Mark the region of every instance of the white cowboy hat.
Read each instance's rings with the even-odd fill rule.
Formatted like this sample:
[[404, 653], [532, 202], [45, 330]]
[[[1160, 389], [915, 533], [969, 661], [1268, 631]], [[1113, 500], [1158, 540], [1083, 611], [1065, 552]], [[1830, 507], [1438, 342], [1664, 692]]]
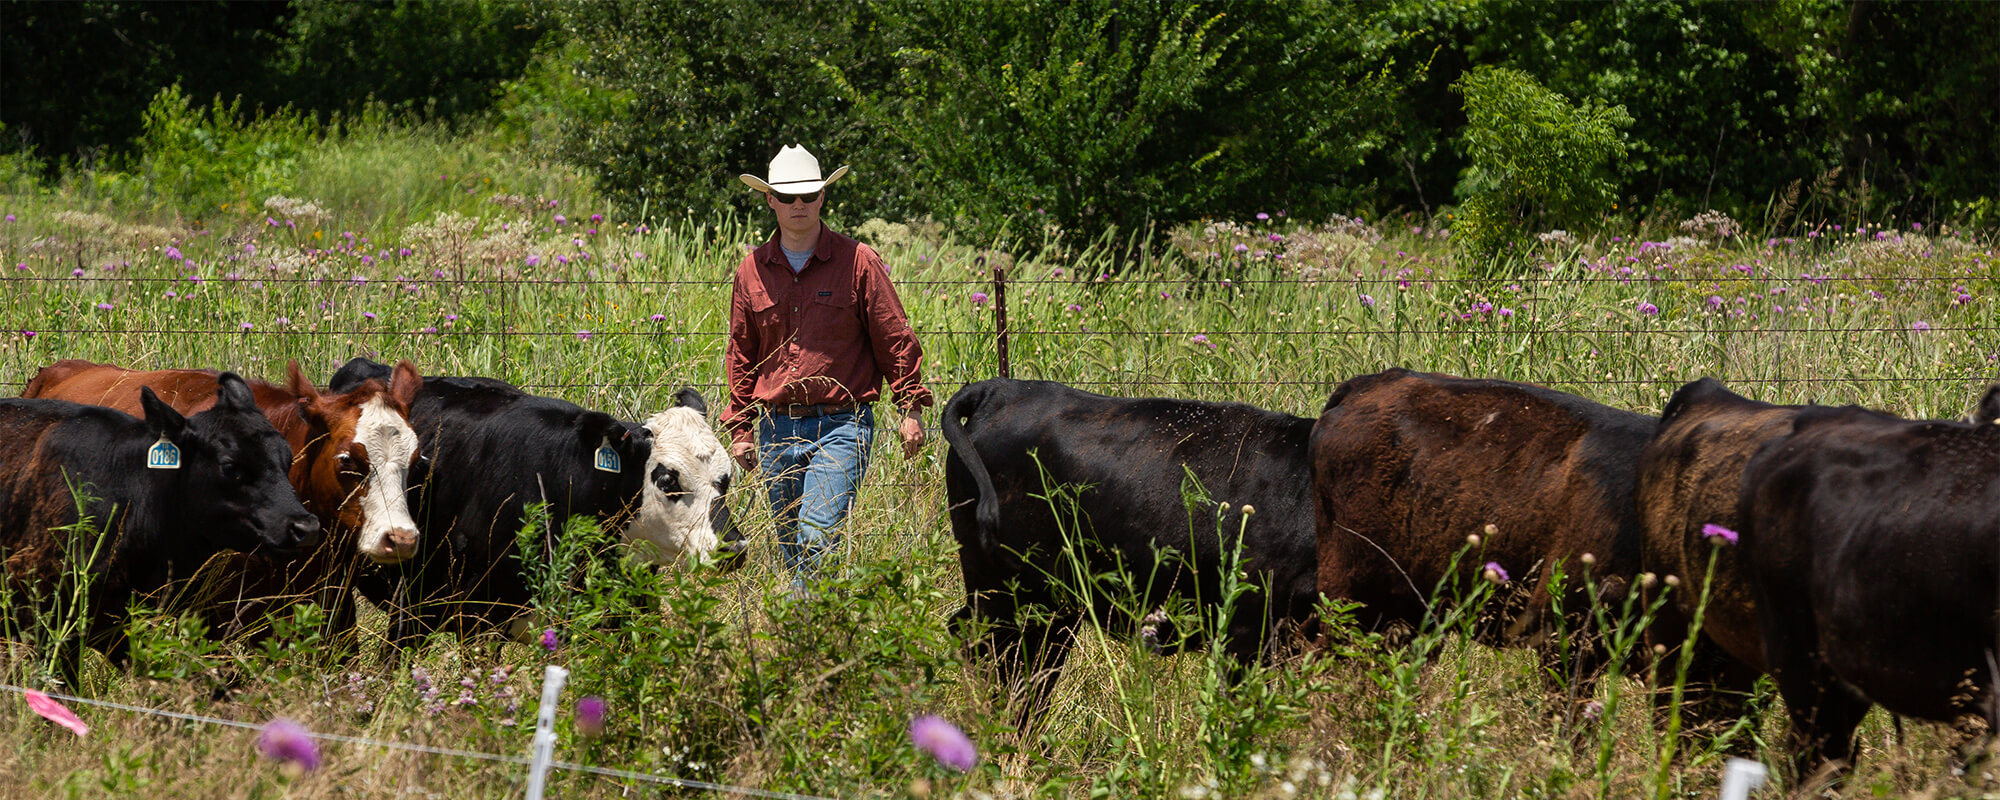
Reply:
[[759, 192], [789, 194], [811, 194], [835, 182], [847, 173], [848, 167], [844, 165], [838, 168], [829, 176], [822, 179], [818, 160], [801, 145], [787, 145], [770, 161], [768, 182], [750, 174], [739, 175], [742, 181]]

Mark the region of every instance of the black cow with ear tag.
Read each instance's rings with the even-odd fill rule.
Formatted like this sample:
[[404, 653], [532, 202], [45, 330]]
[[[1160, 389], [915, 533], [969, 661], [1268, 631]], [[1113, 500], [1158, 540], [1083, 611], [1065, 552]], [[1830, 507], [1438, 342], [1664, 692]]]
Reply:
[[[0, 541], [6, 580], [19, 598], [53, 595], [65, 575], [92, 574], [85, 610], [86, 638], [116, 662], [123, 658], [123, 616], [134, 597], [165, 598], [174, 583], [188, 578], [213, 555], [228, 550], [286, 555], [312, 548], [322, 537], [318, 519], [304, 508], [286, 478], [292, 455], [286, 442], [257, 407], [246, 383], [234, 373], [218, 375], [217, 404], [188, 418], [159, 400], [150, 388], [142, 391], [143, 420], [111, 408], [44, 399], [0, 399]], [[79, 496], [91, 499], [81, 510], [97, 536], [69, 535], [79, 518]], [[16, 625], [30, 624], [33, 614], [53, 611], [20, 602]]]
[[[626, 532], [641, 516], [654, 435], [646, 425], [622, 420], [558, 399], [529, 394], [506, 382], [486, 377], [426, 377], [409, 416], [419, 439], [420, 467], [411, 473], [411, 506], [423, 537], [417, 558], [361, 581], [363, 595], [392, 609], [391, 640], [405, 645], [431, 630], [447, 629], [462, 634], [503, 626], [518, 639], [536, 631], [524, 620], [531, 594], [514, 551], [529, 503], [548, 503], [543, 552], [552, 549], [567, 520], [578, 515], [595, 519], [609, 530]], [[358, 357], [340, 368], [328, 386], [333, 391], [388, 374], [389, 366]]]

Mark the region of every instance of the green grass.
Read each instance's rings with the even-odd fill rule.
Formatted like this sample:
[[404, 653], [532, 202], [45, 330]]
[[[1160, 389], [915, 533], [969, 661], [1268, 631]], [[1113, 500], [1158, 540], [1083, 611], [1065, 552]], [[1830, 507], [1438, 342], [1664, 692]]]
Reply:
[[[525, 754], [541, 664], [562, 663], [573, 671], [571, 694], [607, 697], [613, 720], [604, 739], [580, 739], [564, 720], [557, 759], [819, 796], [1286, 797], [1541, 797], [1712, 796], [1726, 746], [1777, 764], [1784, 722], [1774, 699], [1727, 746], [1689, 736], [1663, 772], [1659, 727], [1631, 678], [1598, 687], [1609, 718], [1589, 724], [1547, 689], [1531, 653], [1482, 649], [1446, 628], [1418, 652], [1355, 639], [1348, 658], [1286, 661], [1223, 693], [1209, 655], [1149, 656], [1135, 639], [1085, 634], [1044, 728], [1024, 741], [990, 699], [985, 670], [962, 660], [944, 623], [963, 593], [943, 502], [941, 441], [910, 460], [884, 439], [856, 507], [835, 602], [787, 605], [758, 485], [739, 493], [742, 521], [762, 549], [743, 573], [634, 573], [601, 585], [660, 599], [644, 623], [605, 631], [565, 619], [565, 649], [437, 640], [410, 654], [388, 656], [373, 638], [351, 660], [325, 648], [171, 647], [178, 626], [140, 617], [158, 647], [129, 673], [96, 668], [80, 691], [109, 700], [257, 722], [285, 714], [316, 731], [495, 753]], [[1011, 371], [1111, 394], [1231, 400], [1312, 416], [1339, 380], [1393, 366], [1542, 383], [1654, 414], [1681, 383], [1708, 374], [1771, 402], [1860, 403], [1907, 415], [1957, 416], [1996, 372], [1994, 247], [1961, 232], [1833, 231], [1656, 248], [1668, 232], [1629, 230], [1578, 243], [1527, 242], [1497, 261], [1471, 258], [1432, 228], [1450, 220], [1308, 221], [1279, 218], [1177, 230], [1165, 257], [1120, 266], [1103, 250], [1058, 251], [1016, 261], [917, 227], [839, 220], [881, 248], [926, 349], [926, 379], [940, 397], [996, 372], [989, 264], [1007, 264]], [[162, 213], [114, 175], [1, 194], [0, 393], [14, 393], [45, 363], [79, 357], [137, 367], [220, 367], [274, 380], [293, 357], [321, 382], [348, 357], [412, 358], [426, 374], [487, 374], [632, 419], [667, 405], [680, 386], [695, 385], [719, 408], [729, 269], [769, 228], [763, 219], [628, 219], [597, 205], [586, 184], [560, 170], [518, 163], [434, 133], [381, 132], [325, 142], [301, 156], [292, 199], [316, 202], [325, 214], [285, 216], [261, 204], [201, 215]], [[258, 760], [248, 732], [83, 709], [96, 730], [81, 742], [4, 702], [0, 795], [253, 797], [508, 796], [522, 791], [521, 767], [329, 743], [325, 768], [295, 779]], [[1844, 796], [1975, 793], [1951, 772], [1943, 727], [1911, 723], [1899, 738], [1879, 712], [1861, 729], [1862, 758]], [[912, 749], [903, 730], [915, 713], [940, 713], [971, 732], [984, 758], [971, 775], [951, 775]], [[618, 779], [558, 773], [552, 797], [624, 797]], [[411, 669], [421, 668], [446, 702], [423, 697]], [[12, 659], [8, 679], [29, 680], [28, 659]], [[460, 678], [473, 681], [473, 704], [457, 705]]]

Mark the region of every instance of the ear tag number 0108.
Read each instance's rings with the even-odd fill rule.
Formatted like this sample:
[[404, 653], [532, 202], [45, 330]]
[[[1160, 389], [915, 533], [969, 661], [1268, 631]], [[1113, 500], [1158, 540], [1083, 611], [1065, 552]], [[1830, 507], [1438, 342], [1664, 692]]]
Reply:
[[611, 473], [617, 473], [621, 471], [621, 459], [619, 455], [610, 445], [607, 436], [594, 453], [594, 469]]
[[181, 453], [179, 448], [164, 437], [148, 448], [146, 466], [150, 469], [181, 469]]

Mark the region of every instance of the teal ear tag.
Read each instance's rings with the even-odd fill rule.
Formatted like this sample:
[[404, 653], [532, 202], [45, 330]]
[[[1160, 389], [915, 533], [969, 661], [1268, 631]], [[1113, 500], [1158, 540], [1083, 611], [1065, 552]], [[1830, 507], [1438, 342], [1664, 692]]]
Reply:
[[181, 469], [181, 452], [177, 446], [163, 438], [147, 449], [147, 467], [151, 469]]
[[607, 436], [594, 453], [594, 468], [603, 472], [617, 473], [621, 471], [621, 460], [619, 454], [610, 446]]

